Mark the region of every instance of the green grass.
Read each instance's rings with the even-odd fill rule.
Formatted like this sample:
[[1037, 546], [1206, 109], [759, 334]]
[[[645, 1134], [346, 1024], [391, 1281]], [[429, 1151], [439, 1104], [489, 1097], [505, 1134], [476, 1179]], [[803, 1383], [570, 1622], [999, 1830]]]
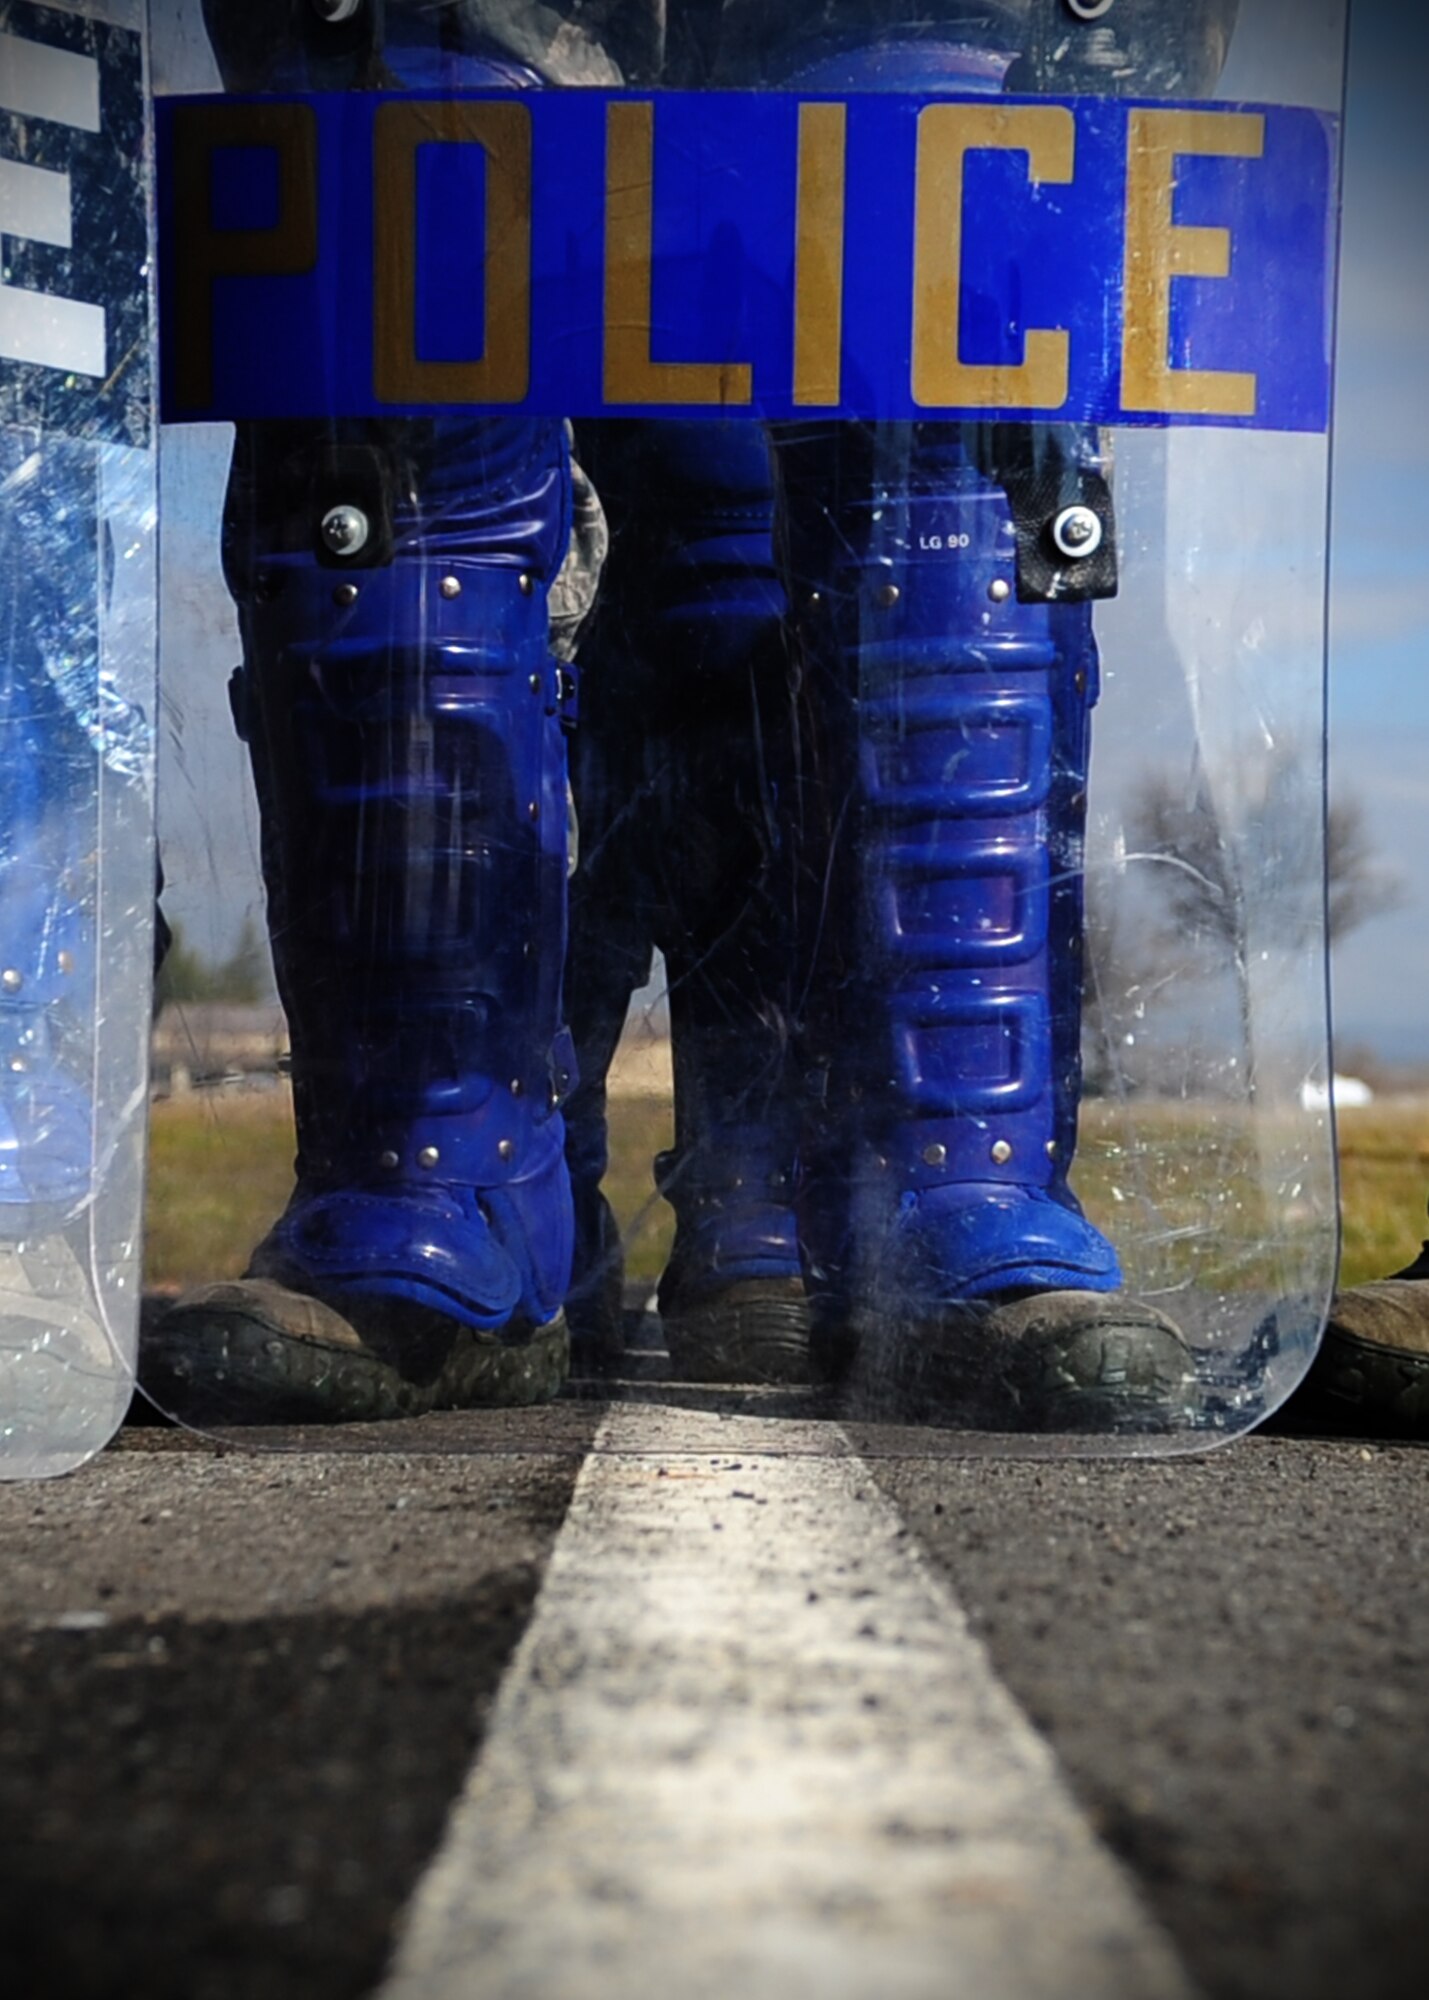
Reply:
[[[1138, 1124], [1134, 1150], [1127, 1147], [1115, 1117], [1102, 1106], [1088, 1105], [1077, 1172], [1077, 1186], [1093, 1218], [1119, 1241], [1142, 1231], [1154, 1241], [1137, 1263], [1142, 1283], [1170, 1282], [1211, 1244], [1212, 1280], [1234, 1288], [1274, 1280], [1280, 1247], [1319, 1221], [1300, 1210], [1288, 1183], [1282, 1206], [1275, 1188], [1267, 1194], [1260, 1162], [1229, 1120], [1210, 1127], [1203, 1113], [1169, 1107]], [[249, 1250], [282, 1209], [291, 1186], [291, 1111], [286, 1092], [212, 1093], [156, 1103], [152, 1111], [145, 1283], [166, 1292], [241, 1272]], [[1353, 1283], [1400, 1268], [1417, 1254], [1425, 1227], [1425, 1197], [1429, 1187], [1429, 1102], [1400, 1101], [1342, 1114], [1340, 1128], [1344, 1244], [1341, 1282]], [[659, 1098], [633, 1097], [613, 1103], [608, 1193], [626, 1236], [629, 1274], [653, 1282], [663, 1266], [674, 1225], [669, 1207], [654, 1193], [650, 1160], [670, 1142], [669, 1106]]]
[[1425, 1206], [1429, 1185], [1429, 1100], [1405, 1101], [1341, 1112], [1338, 1123], [1342, 1216], [1342, 1284], [1354, 1284], [1401, 1269], [1417, 1256], [1428, 1229]]
[[145, 1285], [148, 1290], [177, 1291], [196, 1283], [241, 1275], [249, 1251], [281, 1211], [292, 1187], [293, 1134], [290, 1098], [286, 1090], [260, 1093], [204, 1092], [154, 1103], [151, 1107], [145, 1237]]

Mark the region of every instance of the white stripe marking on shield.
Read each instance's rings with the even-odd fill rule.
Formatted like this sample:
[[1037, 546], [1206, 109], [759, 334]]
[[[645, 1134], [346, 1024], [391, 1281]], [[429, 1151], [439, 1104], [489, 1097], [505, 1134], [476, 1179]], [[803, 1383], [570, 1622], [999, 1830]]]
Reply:
[[71, 183], [69, 175], [0, 159], [0, 235], [12, 235], [64, 249], [72, 248], [72, 212]]
[[93, 59], [0, 33], [0, 109], [94, 133], [100, 132], [99, 66]]

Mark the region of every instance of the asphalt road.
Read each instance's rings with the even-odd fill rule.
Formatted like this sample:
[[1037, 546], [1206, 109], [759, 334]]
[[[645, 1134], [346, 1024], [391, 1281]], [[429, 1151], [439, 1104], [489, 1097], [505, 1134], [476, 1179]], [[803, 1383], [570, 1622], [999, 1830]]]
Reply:
[[[59, 1994], [224, 2000], [367, 1995], [379, 1985], [398, 1917], [432, 1856], [541, 1583], [600, 1409], [578, 1403], [512, 1417], [460, 1417], [282, 1441], [297, 1448], [259, 1455], [138, 1428], [86, 1470], [54, 1485], [0, 1487], [0, 1956], [7, 2000]], [[1422, 2000], [1429, 1966], [1429, 1448], [1284, 1435], [1251, 1439], [1200, 1460], [1160, 1464], [871, 1457], [870, 1475], [961, 1603], [1004, 1682], [1053, 1746], [1083, 1811], [1131, 1873], [1209, 2000]], [[739, 1424], [740, 1449], [757, 1459], [759, 1425]]]

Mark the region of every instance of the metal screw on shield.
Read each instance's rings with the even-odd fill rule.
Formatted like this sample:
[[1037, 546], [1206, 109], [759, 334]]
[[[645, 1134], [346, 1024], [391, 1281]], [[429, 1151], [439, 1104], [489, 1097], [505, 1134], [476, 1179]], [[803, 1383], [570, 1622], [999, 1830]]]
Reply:
[[350, 19], [361, 10], [365, 0], [311, 0], [313, 11], [326, 23], [336, 25]]
[[1056, 516], [1051, 525], [1051, 537], [1058, 551], [1070, 560], [1084, 560], [1097, 552], [1103, 540], [1103, 523], [1092, 508], [1077, 504], [1066, 507]]
[[1090, 22], [1101, 18], [1109, 12], [1113, 4], [1113, 0], [1065, 0], [1066, 9], [1080, 21]]
[[359, 553], [370, 539], [370, 524], [365, 514], [358, 508], [348, 505], [338, 505], [328, 511], [321, 523], [322, 538], [328, 549], [336, 556], [353, 556]]

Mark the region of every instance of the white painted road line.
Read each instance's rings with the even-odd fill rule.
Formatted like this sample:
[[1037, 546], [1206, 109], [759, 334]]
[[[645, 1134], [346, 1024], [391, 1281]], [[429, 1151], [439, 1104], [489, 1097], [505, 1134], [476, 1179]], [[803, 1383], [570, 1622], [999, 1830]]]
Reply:
[[963, 1615], [857, 1457], [828, 1456], [828, 1431], [777, 1426], [790, 1456], [733, 1455], [730, 1427], [713, 1415], [616, 1408], [582, 1472], [530, 1623], [496, 1700], [484, 1745], [432, 1866], [413, 1900], [382, 2000], [802, 2000], [1188, 2000], [1191, 1989], [1167, 1942], [1072, 1803], [1049, 1750], [996, 1679]]

